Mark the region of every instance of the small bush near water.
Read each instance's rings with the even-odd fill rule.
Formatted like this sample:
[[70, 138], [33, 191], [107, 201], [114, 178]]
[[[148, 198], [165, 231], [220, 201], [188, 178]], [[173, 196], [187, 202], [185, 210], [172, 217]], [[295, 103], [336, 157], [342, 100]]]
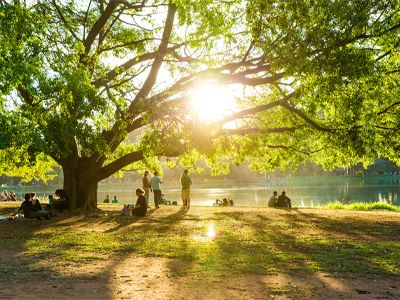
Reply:
[[361, 202], [348, 204], [344, 204], [337, 201], [335, 202], [331, 202], [321, 207], [323, 208], [334, 209], [355, 210], [363, 211], [380, 210], [391, 211], [396, 212], [400, 212], [400, 207], [386, 203], [382, 202], [369, 202], [371, 203]]

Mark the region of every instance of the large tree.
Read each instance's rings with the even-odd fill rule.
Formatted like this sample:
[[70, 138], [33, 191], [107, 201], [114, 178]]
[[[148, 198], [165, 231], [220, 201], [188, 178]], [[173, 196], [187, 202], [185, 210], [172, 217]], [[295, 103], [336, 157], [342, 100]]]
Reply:
[[[199, 1], [195, 0], [98, 0], [76, 1], [68, 0], [4, 1], [0, 2], [0, 71], [1, 121], [0, 159], [3, 164], [21, 166], [36, 165], [48, 156], [63, 168], [64, 186], [72, 207], [88, 210], [96, 208], [98, 182], [128, 165], [139, 162], [148, 163], [155, 156], [180, 156], [183, 162], [203, 156], [219, 168], [244, 161], [259, 169], [269, 169], [287, 165], [293, 166], [306, 160], [313, 160], [328, 167], [361, 161], [368, 163], [381, 156], [399, 162], [400, 139], [399, 58], [400, 8], [398, 1], [322, 0], [318, 1], [264, 0]], [[190, 104], [191, 94], [201, 83], [204, 88], [209, 84], [230, 85], [237, 92], [237, 109], [213, 122], [204, 122], [194, 116]], [[234, 120], [236, 126], [225, 126]]]

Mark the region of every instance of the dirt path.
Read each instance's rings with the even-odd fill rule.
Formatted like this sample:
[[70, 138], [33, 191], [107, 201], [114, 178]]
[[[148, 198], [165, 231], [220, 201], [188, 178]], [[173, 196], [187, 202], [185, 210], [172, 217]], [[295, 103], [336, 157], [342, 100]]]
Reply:
[[[244, 274], [231, 277], [205, 277], [197, 275], [176, 276], [180, 269], [187, 267], [185, 262], [175, 259], [145, 257], [130, 255], [118, 261], [100, 261], [90, 264], [70, 266], [63, 276], [51, 278], [44, 281], [12, 282], [13, 281], [0, 282], [0, 299], [266, 299], [270, 298], [279, 299], [400, 299], [400, 283], [399, 278], [383, 278], [378, 279], [364, 278], [346, 278], [334, 277], [320, 273], [296, 275], [290, 274], [268, 275]], [[109, 272], [111, 264], [113, 266], [111, 274]]]
[[[41, 260], [41, 265], [30, 265], [30, 269], [18, 270], [22, 273], [4, 278], [0, 276], [0, 299], [271, 299], [400, 299], [400, 276], [381, 276], [374, 278], [370, 276], [349, 276], [329, 274], [321, 272], [287, 273], [272, 272], [268, 274], [242, 273], [229, 276], [218, 276], [186, 271], [195, 269], [192, 262], [183, 259], [147, 256], [141, 255], [136, 252], [112, 252], [101, 259], [92, 259], [53, 264], [52, 258]], [[33, 225], [45, 228], [56, 226], [75, 226], [76, 230], [95, 231], [115, 231], [131, 230], [136, 226], [150, 226], [151, 223], [176, 212], [171, 208], [157, 211], [133, 224], [127, 218], [126, 223], [115, 223], [115, 219], [102, 219], [84, 223], [76, 222], [73, 217], [52, 221], [42, 221]], [[385, 219], [385, 227], [400, 223], [398, 214], [321, 211], [317, 214], [338, 221], [348, 219], [352, 222], [357, 218], [364, 222]], [[29, 235], [34, 234], [30, 229], [35, 221], [23, 221], [19, 222], [0, 223], [0, 237], [12, 238], [13, 232], [27, 234], [26, 242], [30, 242]], [[31, 254], [0, 248], [0, 272], [8, 271], [1, 268], [2, 264], [8, 266], [14, 260], [26, 259]], [[210, 217], [214, 212], [193, 208], [190, 216], [183, 218], [182, 224], [200, 216]], [[279, 220], [291, 212], [273, 211], [264, 210], [263, 213], [274, 219]], [[258, 209], [237, 208], [250, 212]], [[311, 228], [309, 234], [313, 235], [316, 228]], [[337, 237], [344, 233], [338, 229]]]

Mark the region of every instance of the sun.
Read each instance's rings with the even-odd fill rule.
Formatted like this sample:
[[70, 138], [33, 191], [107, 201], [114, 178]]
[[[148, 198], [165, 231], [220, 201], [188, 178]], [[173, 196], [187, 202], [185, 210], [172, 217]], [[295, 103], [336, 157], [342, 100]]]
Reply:
[[204, 122], [214, 122], [219, 120], [226, 116], [232, 114], [236, 109], [236, 103], [234, 95], [229, 91], [226, 87], [214, 84], [207, 85], [203, 84], [194, 89], [191, 95], [191, 109], [197, 119]]

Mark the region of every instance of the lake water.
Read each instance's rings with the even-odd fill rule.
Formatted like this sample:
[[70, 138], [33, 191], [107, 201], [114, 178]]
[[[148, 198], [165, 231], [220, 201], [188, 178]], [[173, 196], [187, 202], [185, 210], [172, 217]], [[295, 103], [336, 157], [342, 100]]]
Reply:
[[[292, 205], [300, 207], [312, 207], [334, 201], [339, 201], [343, 203], [384, 201], [391, 204], [400, 205], [400, 176], [343, 177], [335, 176], [327, 177], [298, 177], [292, 178], [258, 179], [241, 183], [230, 180], [211, 180], [198, 182], [194, 181], [191, 191], [191, 202], [195, 205], [203, 205], [208, 206], [213, 204], [217, 198], [221, 199], [225, 197], [233, 199], [236, 205], [257, 206], [266, 206], [269, 198], [275, 189], [279, 194], [283, 189], [292, 200]], [[132, 196], [136, 188], [141, 186], [139, 179], [136, 183], [116, 185], [106, 184], [100, 186], [98, 196], [99, 201], [104, 198], [107, 193], [112, 197], [115, 193], [123, 202], [132, 203], [137, 198]], [[181, 205], [180, 190], [179, 182], [167, 182], [161, 186], [167, 200], [176, 201]], [[154, 203], [152, 193], [150, 203]]]
[[[359, 177], [328, 176], [324, 177], [305, 177], [265, 179], [256, 179], [240, 183], [230, 180], [220, 180], [194, 181], [191, 191], [191, 200], [193, 205], [211, 206], [217, 198], [221, 199], [225, 197], [233, 199], [236, 205], [257, 206], [266, 206], [269, 198], [274, 190], [280, 191], [285, 190], [287, 194], [292, 200], [292, 205], [300, 207], [312, 207], [338, 200], [343, 203], [381, 201], [392, 204], [400, 205], [400, 176], [373, 176]], [[141, 187], [141, 181], [139, 177], [136, 182], [113, 184], [105, 183], [99, 185], [98, 195], [99, 203], [105, 198], [106, 194], [115, 195], [124, 203], [134, 203], [136, 199], [134, 192], [137, 187]], [[22, 194], [28, 191], [34, 191], [40, 196], [52, 193], [60, 186], [25, 186], [21, 187], [4, 187], [3, 189], [16, 190], [18, 198], [22, 198]], [[176, 201], [181, 205], [179, 181], [167, 181], [161, 186], [167, 200]], [[153, 193], [149, 202], [153, 204]]]

